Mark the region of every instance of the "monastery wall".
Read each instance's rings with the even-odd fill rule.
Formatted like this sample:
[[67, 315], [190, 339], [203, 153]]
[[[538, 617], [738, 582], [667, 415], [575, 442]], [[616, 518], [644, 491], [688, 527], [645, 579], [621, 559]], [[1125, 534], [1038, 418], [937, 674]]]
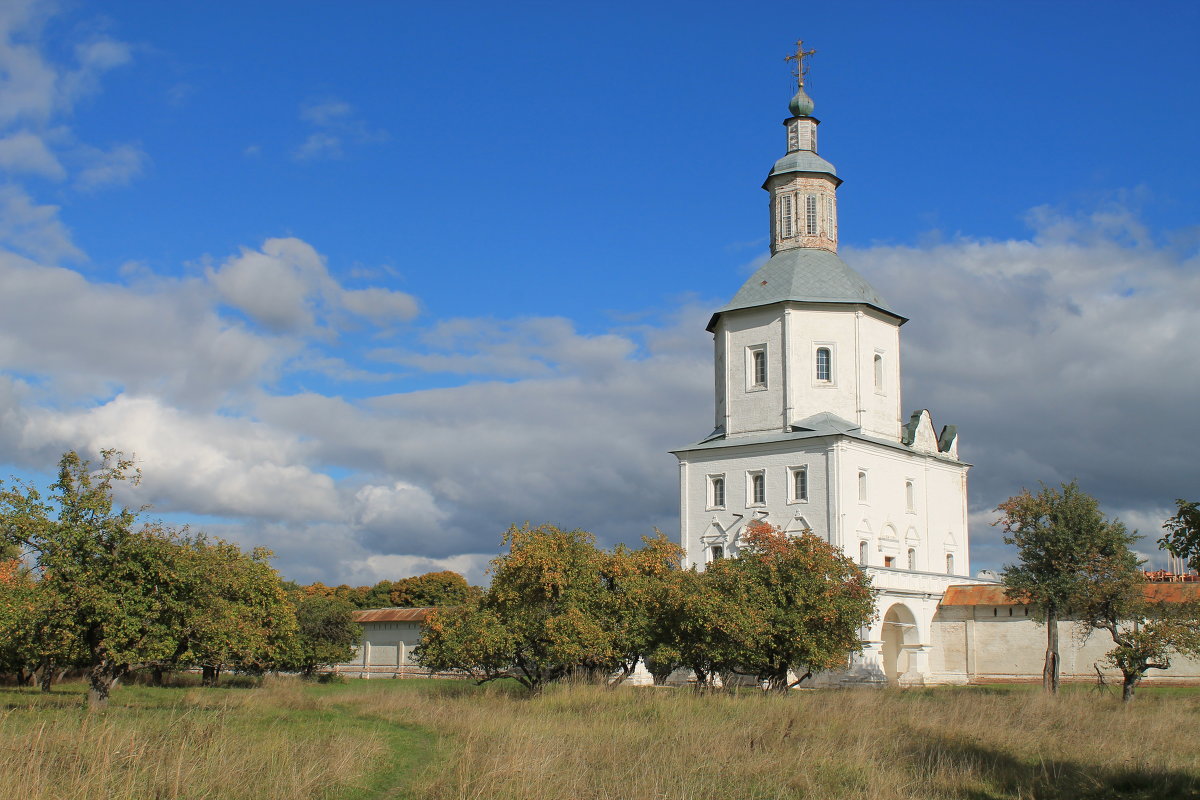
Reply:
[[[942, 606], [934, 617], [931, 633], [930, 673], [934, 682], [970, 682], [975, 683], [1040, 681], [1045, 657], [1046, 629], [1028, 615], [1025, 606]], [[1120, 684], [1120, 671], [1102, 664], [1106, 653], [1114, 647], [1111, 638], [1105, 631], [1097, 631], [1085, 638], [1080, 637], [1080, 627], [1072, 621], [1058, 622], [1062, 680], [1095, 682], [1097, 665], [1110, 683]], [[1200, 660], [1174, 656], [1171, 670], [1150, 670], [1146, 682], [1200, 682]]]

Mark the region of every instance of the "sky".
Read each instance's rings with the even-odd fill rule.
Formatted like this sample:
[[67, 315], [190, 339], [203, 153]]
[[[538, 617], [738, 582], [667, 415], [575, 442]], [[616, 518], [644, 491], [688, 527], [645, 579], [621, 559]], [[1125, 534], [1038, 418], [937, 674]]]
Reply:
[[711, 340], [704, 323], [767, 257], [767, 200], [760, 183], [785, 148], [782, 124], [794, 85], [784, 58], [799, 37], [817, 50], [807, 84], [822, 123], [821, 154], [838, 166], [841, 256], [911, 321], [902, 328], [905, 412], [929, 407], [936, 425], [956, 424], [970, 473], [972, 569], [997, 569], [1013, 557], [991, 525], [996, 504], [1023, 488], [1075, 479], [1111, 513], [1148, 536], [1142, 550], [1160, 565], [1153, 542], [1176, 497], [1200, 498], [1198, 397], [1200, 393], [1200, 160], [1197, 155], [1200, 7], [1193, 3], [893, 3], [564, 3], [64, 2], [0, 1], [0, 473], [45, 485], [63, 451], [114, 447], [136, 456], [144, 479], [123, 501], [153, 506], [150, 516], [277, 552], [277, 568], [292, 580], [364, 583], [450, 568], [480, 582], [508, 524], [546, 521], [593, 531], [605, 546], [678, 527], [677, 462], [667, 451], [700, 439], [711, 420]]

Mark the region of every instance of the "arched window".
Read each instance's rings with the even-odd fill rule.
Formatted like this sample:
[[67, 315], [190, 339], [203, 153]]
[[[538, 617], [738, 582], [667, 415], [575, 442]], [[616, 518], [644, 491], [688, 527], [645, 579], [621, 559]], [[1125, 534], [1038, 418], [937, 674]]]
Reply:
[[754, 505], [761, 505], [765, 504], [765, 475], [761, 472], [751, 474], [751, 503]]
[[874, 357], [874, 384], [876, 391], [882, 391], [884, 382], [883, 361], [883, 356], [877, 353]]
[[954, 574], [954, 554], [946, 554], [946, 573], [952, 575]]
[[710, 561], [716, 561], [722, 559], [724, 556], [724, 550], [722, 545], [714, 545], [710, 547]]
[[864, 566], [868, 564], [868, 541], [862, 540], [859, 545], [859, 564]]
[[710, 506], [720, 508], [725, 506], [725, 484], [724, 477], [717, 476], [711, 478], [711, 493]]
[[860, 502], [867, 502], [868, 496], [867, 473], [861, 469], [858, 473], [858, 498]]
[[909, 548], [907, 552], [907, 561], [909, 570], [917, 570], [916, 561], [916, 548]]
[[906, 508], [907, 511], [912, 512], [915, 510], [915, 491], [914, 482], [911, 480], [906, 480], [905, 486]]
[[831, 382], [831, 350], [827, 347], [819, 347], [816, 352], [816, 380], [823, 382]]

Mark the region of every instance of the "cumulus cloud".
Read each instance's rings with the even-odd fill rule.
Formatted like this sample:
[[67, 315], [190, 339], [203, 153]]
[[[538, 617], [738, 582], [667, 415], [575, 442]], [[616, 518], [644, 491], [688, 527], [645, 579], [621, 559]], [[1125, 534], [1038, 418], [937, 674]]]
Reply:
[[[221, 261], [197, 278], [118, 286], [9, 255], [0, 260], [0, 444], [14, 461], [44, 467], [65, 447], [118, 446], [138, 454], [146, 476], [145, 495], [162, 513], [210, 515], [212, 532], [276, 549], [285, 574], [301, 580], [370, 581], [449, 566], [478, 577], [509, 523], [549, 521], [594, 530], [604, 543], [633, 542], [657, 525], [673, 536], [677, 523], [677, 468], [668, 451], [707, 434], [711, 416], [711, 343], [703, 325], [722, 298], [686, 301], [641, 321], [587, 334], [562, 317], [432, 319], [345, 370], [380, 376], [395, 366], [456, 376], [454, 386], [371, 396], [283, 390], [277, 376], [339, 358], [321, 344], [344, 318], [380, 325], [415, 314], [415, 299], [382, 287], [346, 289], [317, 250], [300, 239], [273, 239]], [[1026, 240], [996, 241], [965, 238], [918, 247], [880, 247], [847, 251], [844, 257], [912, 321], [903, 328], [906, 411], [929, 406], [938, 422], [959, 424], [963, 457], [976, 464], [970, 475], [973, 568], [998, 567], [1011, 557], [992, 522], [994, 505], [1025, 486], [1076, 478], [1108, 508], [1154, 540], [1175, 496], [1195, 496], [1192, 444], [1200, 437], [1193, 409], [1200, 347], [1192, 311], [1200, 300], [1200, 269], [1193, 241], [1182, 249], [1157, 243], [1135, 218], [1109, 210], [1083, 218], [1042, 212], [1033, 214], [1034, 234]], [[97, 330], [129, 347], [106, 347]], [[728, 277], [730, 295], [740, 279], [734, 264]]]
[[330, 275], [324, 258], [309, 244], [296, 238], [273, 238], [266, 241], [259, 250], [244, 248], [217, 268], [207, 270], [207, 277], [229, 305], [240, 310], [270, 330], [282, 332], [312, 330], [331, 314], [345, 311], [379, 325], [413, 319], [418, 309], [416, 299], [406, 293], [381, 287], [346, 289]]
[[53, 263], [64, 261], [81, 260], [85, 255], [73, 242], [70, 232], [60, 219], [58, 206], [38, 203], [21, 187], [10, 184], [0, 186], [0, 243], [37, 258]]
[[28, 131], [18, 131], [0, 139], [0, 169], [10, 174], [25, 174], [60, 180], [66, 176], [66, 172], [59, 160], [50, 150], [42, 138]]

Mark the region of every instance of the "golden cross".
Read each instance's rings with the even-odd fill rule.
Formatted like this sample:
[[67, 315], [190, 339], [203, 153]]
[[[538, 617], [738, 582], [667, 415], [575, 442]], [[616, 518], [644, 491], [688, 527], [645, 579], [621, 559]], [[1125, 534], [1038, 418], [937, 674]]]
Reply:
[[798, 86], [802, 88], [804, 85], [804, 78], [810, 69], [807, 59], [816, 53], [815, 49], [804, 51], [802, 39], [796, 42], [796, 54], [785, 57], [785, 61], [792, 62], [796, 62], [793, 68], [793, 75], [797, 78]]

